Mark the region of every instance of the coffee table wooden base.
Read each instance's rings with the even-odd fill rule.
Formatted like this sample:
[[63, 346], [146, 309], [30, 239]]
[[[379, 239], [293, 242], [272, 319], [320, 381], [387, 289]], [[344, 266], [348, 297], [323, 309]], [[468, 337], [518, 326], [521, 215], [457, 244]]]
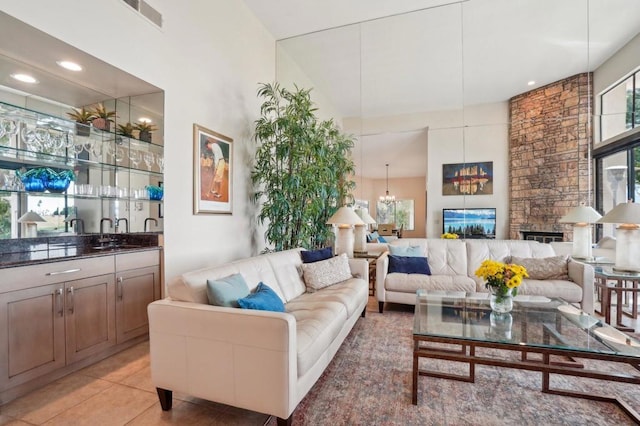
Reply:
[[[597, 353], [588, 353], [563, 349], [557, 349], [534, 347], [523, 345], [463, 340], [459, 338], [418, 335], [414, 335], [412, 401], [415, 406], [418, 402], [418, 376], [425, 376], [455, 380], [474, 383], [475, 379], [475, 365], [485, 365], [541, 372], [542, 376], [542, 392], [546, 393], [614, 403], [619, 407], [636, 422], [640, 425], [640, 414], [624, 401], [616, 397], [601, 395], [596, 395], [561, 389], [551, 389], [550, 384], [550, 374], [555, 374], [635, 384], [640, 384], [640, 376], [619, 373], [613, 374], [587, 369], [581, 363], [574, 366], [568, 363], [553, 363], [550, 356], [572, 357], [629, 364], [640, 371], [640, 365], [637, 358], [621, 355]], [[419, 358], [428, 358], [465, 363], [469, 365], [469, 375], [461, 375], [446, 373], [431, 370], [419, 369]], [[511, 360], [485, 355], [480, 356], [476, 354], [476, 348], [486, 348], [520, 352], [523, 354], [522, 359], [526, 359], [527, 354], [541, 354], [542, 361]], [[444, 349], [433, 344], [444, 344], [460, 346], [460, 350]]]

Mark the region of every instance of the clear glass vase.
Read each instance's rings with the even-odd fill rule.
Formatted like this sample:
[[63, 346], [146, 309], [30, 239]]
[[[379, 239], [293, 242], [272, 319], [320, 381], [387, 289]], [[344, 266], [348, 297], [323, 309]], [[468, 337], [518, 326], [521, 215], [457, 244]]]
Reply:
[[512, 289], [508, 289], [505, 293], [501, 293], [499, 289], [490, 288], [490, 304], [492, 311], [499, 313], [507, 313], [512, 311], [513, 307], [513, 300]]

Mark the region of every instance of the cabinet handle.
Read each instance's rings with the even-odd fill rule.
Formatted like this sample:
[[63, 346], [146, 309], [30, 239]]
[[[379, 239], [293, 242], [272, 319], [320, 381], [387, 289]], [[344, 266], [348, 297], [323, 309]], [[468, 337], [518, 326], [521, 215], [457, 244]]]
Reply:
[[56, 304], [56, 308], [58, 315], [62, 317], [64, 314], [63, 309], [62, 298], [63, 290], [64, 289], [60, 288], [55, 291]]
[[123, 277], [118, 277], [117, 281], [118, 285], [118, 299], [121, 300], [123, 299]]
[[77, 268], [75, 269], [71, 269], [63, 271], [59, 271], [51, 272], [46, 273], [45, 276], [53, 276], [55, 275], [66, 274], [81, 271], [81, 268]]
[[74, 313], [75, 304], [74, 297], [74, 287], [72, 286], [70, 287], [69, 287], [67, 291], [71, 297], [70, 305], [69, 309], [69, 313], [72, 314]]

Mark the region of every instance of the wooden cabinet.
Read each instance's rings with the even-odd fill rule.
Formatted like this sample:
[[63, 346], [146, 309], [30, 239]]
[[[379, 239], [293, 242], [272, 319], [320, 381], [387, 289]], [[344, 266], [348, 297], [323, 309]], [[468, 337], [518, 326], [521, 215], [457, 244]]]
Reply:
[[148, 251], [136, 253], [117, 255], [116, 260], [116, 293], [116, 326], [117, 344], [148, 333], [148, 323], [147, 306], [152, 302], [160, 298], [160, 268], [159, 264], [160, 258], [158, 251]]

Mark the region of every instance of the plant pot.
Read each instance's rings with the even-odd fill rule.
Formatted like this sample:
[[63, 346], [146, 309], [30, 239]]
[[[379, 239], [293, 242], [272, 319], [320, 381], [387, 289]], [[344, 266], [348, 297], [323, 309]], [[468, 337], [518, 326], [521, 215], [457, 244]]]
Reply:
[[90, 136], [90, 125], [88, 124], [80, 123], [76, 123], [75, 127], [76, 129], [76, 135], [80, 136], [84, 136], [86, 137]]
[[152, 142], [152, 136], [151, 132], [147, 131], [140, 131], [139, 134], [139, 140], [150, 143]]
[[111, 123], [109, 120], [102, 118], [97, 118], [92, 121], [92, 123], [93, 127], [104, 131], [110, 132], [111, 130]]

